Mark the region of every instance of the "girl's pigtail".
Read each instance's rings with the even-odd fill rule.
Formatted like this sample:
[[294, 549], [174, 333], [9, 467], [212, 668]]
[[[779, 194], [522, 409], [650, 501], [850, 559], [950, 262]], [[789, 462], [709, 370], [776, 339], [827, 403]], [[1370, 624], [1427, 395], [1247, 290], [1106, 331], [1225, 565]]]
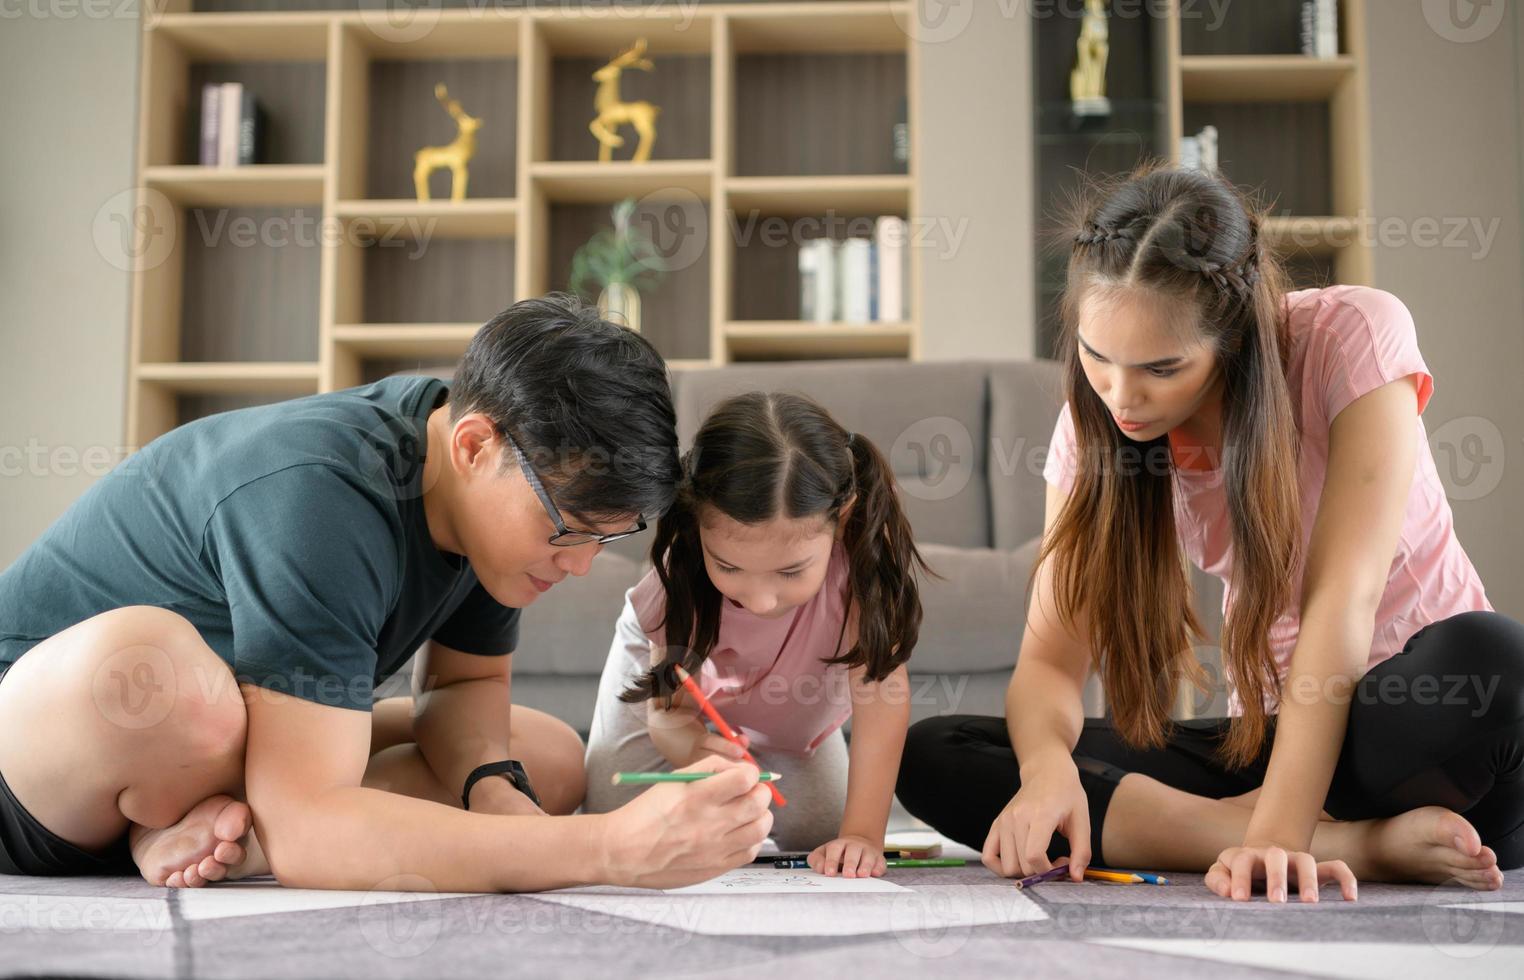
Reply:
[[853, 478], [839, 502], [838, 509], [855, 496], [843, 529], [843, 543], [848, 556], [850, 597], [858, 609], [857, 644], [850, 650], [829, 662], [865, 667], [868, 680], [881, 681], [909, 658], [918, 639], [922, 616], [917, 573], [935, 574], [925, 562], [914, 543], [911, 527], [900, 504], [895, 479], [887, 460], [871, 441], [854, 433], [847, 438], [847, 449], [851, 453]]

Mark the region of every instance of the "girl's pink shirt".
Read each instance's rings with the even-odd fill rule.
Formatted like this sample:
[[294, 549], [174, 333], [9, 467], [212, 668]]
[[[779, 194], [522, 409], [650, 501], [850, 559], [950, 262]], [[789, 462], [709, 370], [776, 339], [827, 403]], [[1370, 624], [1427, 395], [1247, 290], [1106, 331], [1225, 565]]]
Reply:
[[[730, 726], [749, 735], [752, 747], [807, 756], [850, 717], [849, 672], [845, 665], [822, 663], [822, 658], [838, 656], [847, 607], [844, 594], [848, 573], [847, 554], [840, 540], [833, 545], [823, 586], [814, 597], [794, 611], [773, 619], [759, 616], [723, 597], [718, 643], [694, 679]], [[665, 594], [654, 568], [628, 594], [642, 631], [653, 646], [664, 645]]]

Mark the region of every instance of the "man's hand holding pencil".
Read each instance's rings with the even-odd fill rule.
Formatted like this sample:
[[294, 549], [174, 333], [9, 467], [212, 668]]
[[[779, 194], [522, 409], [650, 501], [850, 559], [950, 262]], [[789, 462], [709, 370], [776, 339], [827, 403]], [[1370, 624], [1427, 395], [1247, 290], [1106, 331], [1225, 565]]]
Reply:
[[697, 883], [754, 861], [773, 824], [768, 784], [759, 781], [759, 769], [749, 762], [734, 762], [712, 755], [678, 771], [682, 773], [713, 772], [712, 776], [691, 782], [655, 784], [626, 805], [610, 813], [590, 817], [598, 829], [596, 840], [614, 883], [648, 888], [668, 888]]

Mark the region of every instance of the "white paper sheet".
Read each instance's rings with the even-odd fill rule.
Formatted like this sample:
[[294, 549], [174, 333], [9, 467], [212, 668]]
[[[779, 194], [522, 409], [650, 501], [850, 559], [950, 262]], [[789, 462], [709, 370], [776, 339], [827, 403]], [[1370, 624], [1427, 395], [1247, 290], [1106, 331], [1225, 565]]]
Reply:
[[798, 894], [862, 893], [895, 893], [907, 891], [904, 887], [881, 878], [850, 878], [823, 875], [809, 869], [788, 870], [765, 868], [744, 868], [730, 871], [708, 881], [689, 886], [664, 890], [666, 894], [681, 895]]
[[182, 890], [179, 894], [179, 908], [185, 919], [194, 921], [244, 916], [438, 900], [454, 898], [475, 897], [476, 893], [443, 893], [435, 892], [320, 890], [281, 887], [273, 878], [261, 877], [229, 882], [222, 882], [206, 887]]
[[713, 935], [784, 936], [894, 934], [913, 951], [922, 946], [933, 950], [949, 929], [1045, 920], [1048, 916], [1036, 903], [1006, 882], [1001, 885], [921, 885], [892, 892], [791, 894], [746, 892], [725, 895], [619, 889], [576, 889], [525, 896], [540, 901], [689, 933]]

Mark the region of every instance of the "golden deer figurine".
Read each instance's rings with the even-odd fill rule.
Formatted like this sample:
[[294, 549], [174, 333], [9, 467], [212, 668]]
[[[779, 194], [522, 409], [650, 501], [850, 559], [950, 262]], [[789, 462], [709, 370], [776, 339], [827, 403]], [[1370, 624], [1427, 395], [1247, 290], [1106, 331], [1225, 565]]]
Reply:
[[441, 82], [435, 88], [436, 98], [459, 126], [455, 141], [443, 146], [427, 146], [415, 152], [414, 182], [418, 201], [430, 200], [428, 179], [436, 169], [449, 168], [452, 173], [451, 200], [457, 202], [464, 200], [468, 181], [468, 164], [476, 151], [476, 134], [483, 120], [466, 114], [457, 100], [448, 97], [447, 87]]
[[648, 161], [656, 136], [655, 120], [661, 109], [647, 101], [623, 102], [620, 93], [620, 76], [627, 67], [650, 72], [655, 66], [645, 55], [647, 41], [643, 38], [590, 76], [599, 83], [594, 102], [598, 114], [589, 125], [590, 131], [600, 141], [599, 162], [611, 162], [613, 148], [624, 146], [625, 140], [615, 132], [622, 125], [628, 123], [636, 129], [640, 139], [632, 159], [636, 162]]

